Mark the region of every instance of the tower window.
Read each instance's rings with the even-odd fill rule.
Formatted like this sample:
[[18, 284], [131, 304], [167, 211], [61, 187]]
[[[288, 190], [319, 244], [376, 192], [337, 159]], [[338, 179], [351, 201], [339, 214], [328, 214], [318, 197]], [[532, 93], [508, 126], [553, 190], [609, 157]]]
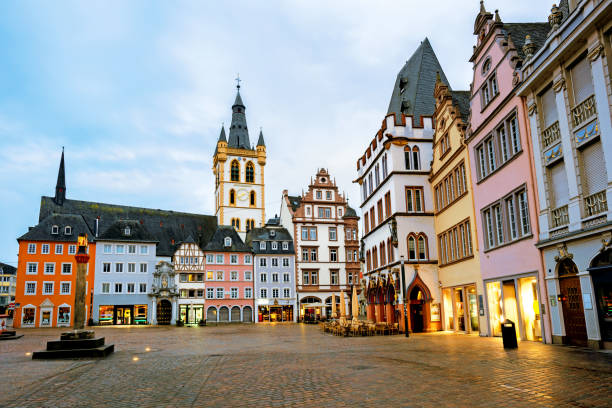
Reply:
[[229, 199], [230, 205], [235, 205], [235, 192], [232, 188], [232, 190], [230, 190], [230, 195]]
[[250, 206], [255, 206], [256, 204], [256, 198], [255, 193], [256, 192], [252, 191], [250, 193]]
[[248, 162], [246, 168], [246, 182], [251, 183], [255, 182], [254, 181], [254, 167], [252, 163], [250, 162]]
[[233, 226], [236, 230], [240, 230], [240, 219], [236, 218], [234, 219], [232, 219], [231, 222], [232, 228]]
[[231, 173], [230, 171], [231, 177], [231, 181], [239, 181], [240, 179], [239, 174], [240, 176], [240, 166], [237, 160], [233, 160], [231, 164]]

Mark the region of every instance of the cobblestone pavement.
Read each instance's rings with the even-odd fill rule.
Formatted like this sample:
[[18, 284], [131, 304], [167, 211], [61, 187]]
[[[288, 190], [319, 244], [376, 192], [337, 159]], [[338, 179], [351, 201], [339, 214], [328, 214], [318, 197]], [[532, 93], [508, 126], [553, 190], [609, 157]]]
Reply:
[[0, 341], [0, 407], [130, 407], [141, 406], [164, 407], [218, 406], [239, 407], [297, 406], [460, 407], [612, 407], [612, 355], [578, 348], [521, 342], [518, 350], [504, 351], [500, 339], [440, 333], [423, 335], [346, 338], [323, 334], [317, 326], [279, 325], [236, 325], [202, 328], [190, 327], [97, 328], [96, 333], [115, 345], [116, 352], [104, 360], [33, 361], [26, 353], [44, 348], [47, 340], [58, 339], [61, 329], [18, 330], [25, 336], [17, 341]]

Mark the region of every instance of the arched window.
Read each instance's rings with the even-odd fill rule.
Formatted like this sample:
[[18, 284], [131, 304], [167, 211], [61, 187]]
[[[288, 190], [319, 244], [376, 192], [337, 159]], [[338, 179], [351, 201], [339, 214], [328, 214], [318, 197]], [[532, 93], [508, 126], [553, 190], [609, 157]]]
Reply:
[[254, 181], [254, 166], [252, 162], [248, 162], [246, 166], [246, 182], [249, 183], [253, 183]]
[[409, 235], [407, 240], [408, 252], [408, 256], [409, 260], [415, 260], [417, 259], [416, 248], [416, 242], [415, 238], [412, 234], [410, 235]]
[[231, 224], [236, 230], [240, 230], [240, 220], [239, 218], [235, 218], [231, 220]]
[[427, 239], [425, 235], [424, 234], [420, 234], [418, 238], [418, 259], [421, 260], [426, 260], [428, 259], [427, 248]]
[[238, 161], [237, 160], [233, 160], [231, 164], [231, 181], [240, 181], [240, 166]]
[[386, 260], [386, 254], [385, 245], [384, 241], [380, 243], [379, 247], [381, 263], [381, 266], [383, 266], [387, 263]]
[[370, 271], [371, 271], [371, 257], [370, 250], [366, 251], [366, 258], [367, 270]]
[[373, 268], [374, 269], [378, 268], [378, 250], [375, 245], [372, 250], [372, 254]]
[[256, 205], [256, 196], [254, 191], [251, 191], [250, 194], [250, 206], [253, 207]]
[[413, 170], [419, 170], [420, 168], [420, 159], [419, 150], [417, 146], [414, 146], [412, 150], [412, 162]]
[[231, 189], [230, 191], [230, 195], [229, 199], [230, 205], [235, 205], [235, 190]]
[[482, 74], [485, 74], [490, 70], [491, 66], [491, 60], [489, 56], [485, 61], [482, 66]]
[[411, 163], [411, 150], [409, 146], [406, 146], [404, 149], [405, 161], [405, 168], [406, 170], [410, 170], [411, 168], [410, 161]]
[[248, 231], [253, 229], [255, 224], [255, 221], [252, 219], [247, 219], [246, 222], [246, 230]]

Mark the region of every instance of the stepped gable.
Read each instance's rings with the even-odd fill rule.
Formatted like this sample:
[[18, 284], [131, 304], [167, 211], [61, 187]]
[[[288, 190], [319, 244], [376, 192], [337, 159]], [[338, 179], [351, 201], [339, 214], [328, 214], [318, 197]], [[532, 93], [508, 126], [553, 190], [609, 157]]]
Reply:
[[[205, 251], [232, 252], [252, 252], [250, 247], [243, 242], [239, 235], [233, 227], [220, 225], [217, 228], [209, 242], [203, 249]], [[231, 246], [226, 247], [224, 242], [226, 237], [231, 238]]]
[[[98, 237], [97, 240], [120, 241], [147, 242], [158, 242], [158, 240], [148, 231], [146, 227], [137, 220], [117, 220]], [[126, 233], [126, 227], [129, 227], [129, 233]]]
[[448, 86], [448, 81], [428, 39], [425, 38], [400, 71], [397, 76], [394, 86], [387, 114], [395, 114], [396, 125], [401, 125], [401, 114], [414, 116], [414, 126], [422, 126], [421, 116], [432, 116], [435, 110], [434, 90], [436, 82], [436, 73], [438, 72], [443, 83]]
[[157, 255], [162, 256], [172, 256], [180, 243], [185, 241], [190, 234], [202, 249], [204, 248], [211, 238], [217, 227], [217, 218], [213, 216], [128, 206], [67, 199], [60, 205], [56, 204], [52, 197], [42, 196], [39, 217], [39, 222], [52, 214], [79, 214], [83, 218], [90, 230], [90, 236], [95, 232], [96, 224], [98, 218], [98, 232], [104, 232], [114, 223], [119, 220], [138, 220], [158, 242]]
[[[81, 215], [74, 213], [63, 214], [61, 213], [52, 213], [45, 216], [41, 216], [37, 225], [33, 227], [26, 233], [17, 239], [18, 241], [22, 240], [31, 241], [45, 241], [68, 242], [76, 242], [79, 234], [87, 234], [90, 240], [94, 239], [93, 231], [89, 226]], [[52, 226], [58, 226], [58, 234], [52, 234]], [[71, 227], [70, 234], [66, 234], [65, 227], [67, 226]], [[54, 202], [52, 197], [44, 197], [53, 202]]]

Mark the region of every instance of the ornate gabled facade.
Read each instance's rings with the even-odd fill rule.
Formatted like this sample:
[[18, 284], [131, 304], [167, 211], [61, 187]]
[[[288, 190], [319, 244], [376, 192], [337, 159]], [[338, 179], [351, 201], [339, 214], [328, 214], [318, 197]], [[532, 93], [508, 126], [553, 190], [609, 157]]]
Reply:
[[[434, 225], [434, 204], [428, 178], [431, 170], [434, 129], [433, 115], [435, 108], [434, 90], [437, 72], [443, 84], [449, 84], [429, 42], [426, 38], [399, 72], [392, 94], [388, 115], [383, 120], [382, 125], [357, 162], [358, 177], [355, 181], [361, 185], [361, 208], [363, 216], [362, 250], [365, 261], [364, 277], [370, 290], [366, 295], [368, 300], [367, 315], [370, 320], [394, 324], [399, 321], [400, 329], [404, 331], [402, 301], [409, 302], [409, 331], [431, 331], [440, 329], [440, 296], [438, 280], [436, 237]], [[407, 287], [403, 301], [399, 280], [401, 261], [405, 262]]]
[[337, 185], [325, 168], [318, 170], [307, 191], [300, 197], [288, 196], [286, 189], [283, 193], [283, 206], [280, 219], [283, 226], [288, 229], [292, 229], [296, 255], [296, 272], [299, 307], [299, 321], [312, 321], [331, 317], [331, 309], [332, 295], [336, 295], [336, 302], [339, 302], [341, 290], [346, 293], [346, 298], [350, 297], [349, 291], [353, 284], [358, 284], [359, 275], [358, 252], [358, 218], [354, 210], [348, 206], [347, 198], [339, 193]]
[[478, 295], [485, 298], [486, 320], [482, 332], [501, 337], [502, 324], [507, 318], [516, 324], [517, 336], [523, 340], [545, 340], [548, 330], [542, 317], [547, 314], [547, 308], [541, 306], [546, 297], [541, 260], [536, 247], [538, 228], [536, 202], [538, 194], [533, 178], [526, 110], [522, 101], [514, 92], [521, 79], [520, 70], [525, 58], [523, 47], [526, 35], [530, 35], [531, 41], [542, 44], [550, 28], [549, 23], [504, 23], [498, 12], [488, 13], [481, 1], [481, 8], [475, 19], [476, 44], [471, 59], [474, 74], [472, 86], [470, 127], [466, 136], [468, 152], [472, 159], [470, 171], [474, 197], [476, 229], [475, 250], [480, 256], [481, 271], [485, 292], [478, 288]]
[[229, 132], [229, 139], [226, 139], [225, 129], [222, 127], [213, 159], [213, 172], [215, 176], [215, 212], [219, 225], [232, 225], [238, 232], [243, 240], [248, 230], [265, 225], [265, 186], [264, 169], [266, 162], [266, 148], [262, 131], [260, 131], [256, 147], [250, 144], [245, 112], [246, 108], [240, 94], [240, 85], [232, 109], [232, 120]]
[[434, 93], [436, 104], [434, 115], [436, 126], [433, 144], [433, 160], [430, 179], [435, 211], [434, 220], [438, 250], [438, 274], [442, 292], [441, 319], [443, 330], [471, 333], [486, 333], [484, 309], [479, 310], [478, 296], [483, 297], [483, 288], [480, 270], [478, 247], [476, 243], [476, 229], [474, 213], [470, 163], [470, 159], [464, 138], [469, 119], [470, 91], [451, 91], [448, 86], [437, 80]]
[[612, 127], [611, 106], [612, 18], [612, 0], [563, 0], [558, 7], [552, 7], [546, 38], [542, 41], [527, 36], [521, 48], [524, 58], [520, 72], [522, 81], [516, 92], [524, 98], [528, 114], [536, 185], [539, 193], [533, 220], [539, 223], [537, 246], [542, 253], [547, 307], [549, 307], [553, 342], [612, 348], [611, 280], [612, 268], [608, 256], [612, 215], [608, 204], [612, 198]]

